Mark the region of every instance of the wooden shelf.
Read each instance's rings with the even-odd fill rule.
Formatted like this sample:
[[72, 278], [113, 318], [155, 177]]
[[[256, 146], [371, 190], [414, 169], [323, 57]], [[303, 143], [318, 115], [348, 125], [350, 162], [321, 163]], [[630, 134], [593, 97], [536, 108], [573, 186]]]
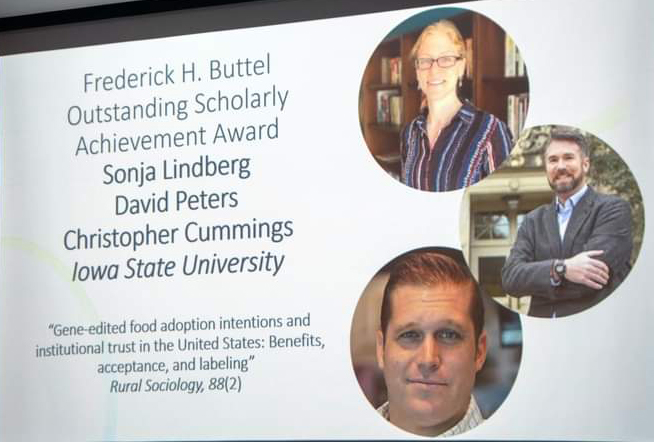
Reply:
[[389, 165], [395, 165], [400, 163], [400, 155], [398, 154], [379, 154], [374, 156], [376, 158], [378, 162], [383, 163]]
[[373, 129], [376, 129], [388, 132], [392, 132], [397, 134], [401, 131], [402, 125], [398, 125], [387, 123], [389, 124], [382, 123], [378, 123], [374, 122], [372, 123], [368, 123], [368, 126]]
[[372, 91], [383, 90], [397, 90], [401, 91], [402, 88], [400, 84], [371, 84], [367, 86], [367, 88]]
[[502, 93], [507, 95], [528, 92], [529, 88], [527, 76], [521, 76], [519, 77], [485, 77], [481, 80], [485, 87], [499, 89]]

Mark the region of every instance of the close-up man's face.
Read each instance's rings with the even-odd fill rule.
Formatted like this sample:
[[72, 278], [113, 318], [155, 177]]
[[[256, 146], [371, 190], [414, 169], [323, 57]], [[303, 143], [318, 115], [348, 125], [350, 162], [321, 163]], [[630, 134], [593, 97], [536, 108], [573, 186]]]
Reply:
[[589, 159], [583, 155], [580, 148], [574, 141], [564, 140], [552, 140], [545, 153], [545, 160], [547, 176], [550, 186], [558, 195], [566, 198], [574, 193], [582, 187], [585, 182], [585, 177], [589, 167]]
[[476, 373], [482, 367], [486, 354], [486, 337], [483, 331], [477, 343], [470, 311], [470, 304], [472, 297], [472, 285], [446, 283], [435, 286], [400, 285], [391, 294], [392, 313], [384, 336], [381, 330], [377, 332], [377, 361], [383, 373], [388, 393], [390, 421], [401, 428], [414, 433], [426, 435], [438, 435], [454, 425], [466, 414]]

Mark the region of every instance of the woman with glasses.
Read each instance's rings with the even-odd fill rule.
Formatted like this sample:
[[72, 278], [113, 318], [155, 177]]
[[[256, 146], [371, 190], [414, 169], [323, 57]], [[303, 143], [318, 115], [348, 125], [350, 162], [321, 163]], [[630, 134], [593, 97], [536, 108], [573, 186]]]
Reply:
[[461, 100], [458, 95], [458, 89], [461, 85], [465, 69], [465, 43], [456, 26], [451, 21], [443, 20], [430, 25], [424, 29], [412, 49], [411, 56], [415, 63], [418, 86], [422, 93], [421, 113], [401, 130], [401, 180], [407, 185], [417, 189], [431, 191], [447, 191], [462, 188], [478, 182], [496, 169], [509, 154], [512, 142], [510, 133], [506, 125], [496, 117], [474, 107], [470, 102]]

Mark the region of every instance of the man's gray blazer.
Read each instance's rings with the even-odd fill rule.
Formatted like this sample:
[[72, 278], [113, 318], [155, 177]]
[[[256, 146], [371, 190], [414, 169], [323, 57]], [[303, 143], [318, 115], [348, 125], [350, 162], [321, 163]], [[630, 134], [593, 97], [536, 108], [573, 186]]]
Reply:
[[[600, 194], [589, 188], [574, 208], [562, 243], [560, 236], [555, 202], [540, 207], [528, 213], [519, 230], [516, 241], [502, 270], [502, 286], [507, 293], [514, 296], [532, 296], [528, 315], [543, 317], [560, 317], [576, 313], [597, 304], [616, 288], [629, 272], [632, 247], [631, 211], [627, 202], [616, 196]], [[570, 258], [581, 252], [590, 250], [603, 250], [603, 254], [596, 257], [606, 263], [611, 271], [609, 281], [601, 291], [565, 280], [558, 286], [552, 285], [551, 274], [553, 260]]]

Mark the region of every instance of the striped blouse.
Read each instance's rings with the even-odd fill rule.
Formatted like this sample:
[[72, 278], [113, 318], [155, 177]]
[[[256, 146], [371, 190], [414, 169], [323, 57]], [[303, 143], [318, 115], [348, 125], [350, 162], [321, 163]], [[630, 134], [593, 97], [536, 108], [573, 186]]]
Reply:
[[463, 188], [478, 182], [496, 169], [508, 157], [512, 144], [511, 135], [506, 125], [496, 117], [474, 107], [471, 103], [466, 101], [448, 125], [442, 129], [433, 150], [429, 148], [429, 142], [426, 128], [427, 110], [412, 121], [402, 130], [400, 142], [401, 164], [401, 179], [404, 184], [417, 189], [431, 191], [448, 191]]

